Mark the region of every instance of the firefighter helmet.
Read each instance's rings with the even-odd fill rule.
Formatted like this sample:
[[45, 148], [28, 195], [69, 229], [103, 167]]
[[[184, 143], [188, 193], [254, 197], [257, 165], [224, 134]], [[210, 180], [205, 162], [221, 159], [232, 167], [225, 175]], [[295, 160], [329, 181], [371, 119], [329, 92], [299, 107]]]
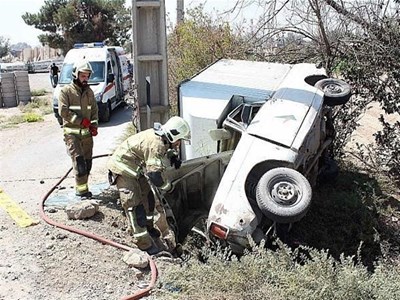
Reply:
[[91, 74], [93, 73], [93, 70], [90, 63], [88, 61], [84, 60], [80, 61], [79, 61], [74, 64], [72, 72], [72, 75], [74, 79], [78, 79], [79, 72], [87, 72]]
[[190, 128], [188, 123], [182, 118], [177, 116], [173, 116], [175, 117], [172, 117], [161, 127], [164, 134], [170, 143], [173, 143], [181, 139], [186, 140], [190, 140], [191, 136]]

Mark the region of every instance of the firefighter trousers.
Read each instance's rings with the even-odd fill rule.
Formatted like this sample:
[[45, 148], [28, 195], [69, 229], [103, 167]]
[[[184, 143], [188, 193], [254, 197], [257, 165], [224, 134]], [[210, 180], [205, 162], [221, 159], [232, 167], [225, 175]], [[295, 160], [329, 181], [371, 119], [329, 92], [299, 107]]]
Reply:
[[88, 183], [88, 177], [90, 173], [92, 166], [92, 160], [93, 140], [92, 136], [88, 135], [82, 136], [83, 135], [68, 134], [64, 134], [64, 141], [66, 145], [68, 155], [71, 157], [75, 177], [76, 195], [82, 195], [89, 192]]
[[169, 227], [164, 209], [157, 199], [156, 200], [144, 176], [139, 177], [139, 179], [122, 175], [117, 175], [115, 181], [118, 188], [122, 206], [129, 221], [129, 225], [132, 231], [134, 242], [142, 251], [150, 247], [153, 240], [149, 233], [154, 229], [158, 230], [160, 232], [163, 239], [165, 248], [171, 250], [176, 246], [175, 237]]

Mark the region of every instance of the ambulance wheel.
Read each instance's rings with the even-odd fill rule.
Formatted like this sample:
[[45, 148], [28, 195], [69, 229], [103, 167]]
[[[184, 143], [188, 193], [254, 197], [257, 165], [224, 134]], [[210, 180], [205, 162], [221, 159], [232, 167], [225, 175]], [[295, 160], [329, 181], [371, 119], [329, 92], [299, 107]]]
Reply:
[[110, 119], [111, 114], [111, 110], [109, 102], [105, 103], [100, 103], [99, 106], [99, 120], [102, 122], [108, 122]]

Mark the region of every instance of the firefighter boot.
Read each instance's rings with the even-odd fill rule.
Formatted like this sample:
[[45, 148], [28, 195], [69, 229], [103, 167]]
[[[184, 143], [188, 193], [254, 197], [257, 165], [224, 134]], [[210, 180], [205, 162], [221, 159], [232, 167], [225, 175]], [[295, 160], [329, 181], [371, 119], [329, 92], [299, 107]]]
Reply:
[[151, 216], [147, 216], [146, 221], [146, 226], [147, 230], [152, 238], [159, 238], [161, 235], [160, 231], [156, 228], [155, 229], [153, 221], [154, 217], [152, 214]]
[[158, 252], [153, 241], [148, 232], [146, 226], [146, 216], [145, 211], [143, 205], [138, 206], [133, 208], [132, 207], [128, 208], [128, 212], [127, 212], [131, 227], [134, 240], [139, 249], [143, 251], [148, 251], [152, 252], [151, 254]]
[[154, 226], [154, 216], [155, 204], [155, 200], [153, 192], [149, 191], [148, 195], [147, 196], [147, 205], [148, 207], [146, 213], [146, 227], [149, 233], [152, 238], [159, 238], [161, 235], [160, 231], [156, 228]]

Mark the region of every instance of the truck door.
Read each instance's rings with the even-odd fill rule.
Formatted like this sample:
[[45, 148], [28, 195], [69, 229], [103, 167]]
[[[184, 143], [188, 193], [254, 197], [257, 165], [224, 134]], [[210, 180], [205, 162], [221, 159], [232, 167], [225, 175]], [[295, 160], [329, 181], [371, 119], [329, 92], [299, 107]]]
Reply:
[[111, 57], [112, 73], [114, 74], [115, 78], [114, 84], [115, 84], [115, 98], [116, 104], [120, 102], [124, 99], [123, 88], [122, 82], [123, 84], [122, 71], [120, 65], [119, 58], [115, 51], [116, 50], [110, 50]]

